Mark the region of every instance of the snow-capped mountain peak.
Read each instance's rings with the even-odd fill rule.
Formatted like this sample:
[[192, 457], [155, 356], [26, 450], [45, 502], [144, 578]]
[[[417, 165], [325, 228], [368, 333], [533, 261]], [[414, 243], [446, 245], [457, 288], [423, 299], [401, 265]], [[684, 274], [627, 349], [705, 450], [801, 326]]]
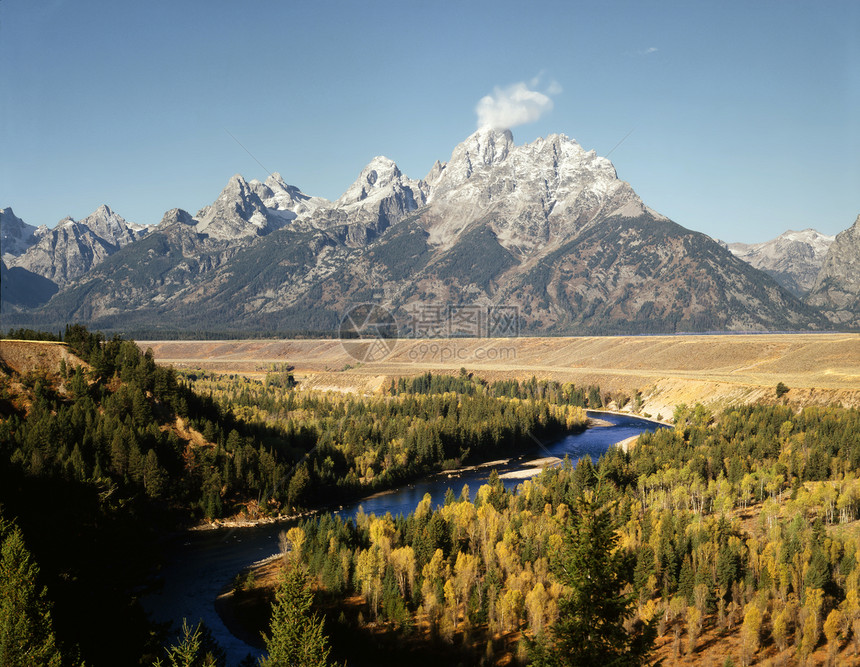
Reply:
[[37, 241], [37, 228], [26, 223], [15, 215], [11, 207], [0, 210], [0, 245], [2, 245], [2, 255], [4, 262], [22, 254]]
[[455, 148], [447, 165], [435, 167], [428, 176], [428, 203], [445, 212], [438, 218], [445, 221], [430, 232], [434, 243], [448, 244], [472, 221], [490, 215], [499, 222], [494, 223], [493, 230], [502, 246], [517, 253], [526, 252], [580, 229], [598, 216], [614, 214], [632, 217], [642, 214], [644, 206], [628, 184], [619, 180], [610, 161], [582, 148], [576, 141], [560, 134], [550, 135], [525, 145], [515, 146], [510, 130], [480, 129]]
[[471, 177], [474, 172], [497, 165], [505, 160], [514, 146], [513, 141], [513, 136], [510, 130], [498, 130], [487, 128], [482, 128], [472, 134], [455, 148], [446, 167], [446, 171], [449, 178], [456, 176], [463, 180]]
[[132, 242], [143, 236], [149, 231], [147, 227], [127, 222], [123, 217], [116, 213], [107, 205], [103, 204], [94, 212], [77, 223], [85, 226], [92, 232], [112, 245], [120, 247]]
[[205, 207], [199, 211], [195, 217], [198, 221], [197, 231], [217, 240], [229, 240], [244, 237], [261, 235], [271, 231], [266, 207], [247, 181], [240, 174], [236, 174], [229, 179], [227, 184], [213, 204]]
[[318, 208], [329, 204], [328, 200], [318, 197], [314, 197], [304, 194], [298, 187], [288, 184], [279, 172], [274, 172], [262, 183], [257, 180], [248, 181], [248, 186], [260, 199], [270, 213], [285, 221], [289, 221], [310, 213]]
[[775, 280], [794, 293], [799, 295], [811, 290], [829, 249], [836, 237], [825, 235], [810, 228], [800, 231], [789, 230], [769, 241], [754, 244], [732, 243], [727, 246], [734, 255], [758, 269], [770, 274]]
[[379, 199], [387, 195], [391, 188], [398, 186], [411, 185], [408, 178], [406, 179], [394, 161], [384, 156], [377, 156], [372, 159], [362, 170], [356, 180], [341, 196], [334, 205], [343, 207], [362, 202], [368, 199]]

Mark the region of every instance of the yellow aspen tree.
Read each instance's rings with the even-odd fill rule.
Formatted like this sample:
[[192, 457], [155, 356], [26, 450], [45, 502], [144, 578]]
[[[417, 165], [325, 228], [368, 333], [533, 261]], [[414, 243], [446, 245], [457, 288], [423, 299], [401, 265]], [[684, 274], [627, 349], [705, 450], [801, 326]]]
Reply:
[[[500, 516], [498, 512], [491, 504], [487, 503], [480, 506], [476, 513], [476, 521], [478, 529], [476, 534], [479, 550], [482, 556], [486, 570], [492, 569], [496, 562], [495, 553], [495, 546], [500, 530]], [[490, 487], [484, 485], [481, 489]]]
[[447, 579], [443, 588], [445, 601], [446, 615], [450, 620], [452, 630], [456, 630], [458, 623], [459, 611], [457, 601], [457, 597], [454, 583], [452, 579]]
[[430, 493], [426, 493], [416, 507], [414, 514], [415, 519], [420, 521], [431, 512], [432, 498]]
[[300, 527], [296, 526], [289, 529], [281, 539], [282, 551], [285, 545], [288, 547], [284, 552], [284, 559], [296, 563], [301, 562], [302, 554], [302, 549], [306, 538], [304, 530]]
[[777, 614], [773, 620], [772, 629], [772, 634], [777, 648], [780, 652], [786, 650], [788, 643], [789, 628], [791, 621], [790, 615], [791, 611], [788, 606], [784, 606]]
[[506, 577], [518, 574], [522, 568], [519, 558], [514, 550], [503, 540], [496, 543], [495, 552], [500, 566]]
[[696, 606], [691, 606], [687, 608], [686, 616], [687, 634], [687, 653], [691, 654], [695, 651], [698, 638], [701, 629], [703, 616], [701, 611]]
[[458, 610], [461, 604], [463, 608], [463, 618], [466, 619], [466, 609], [472, 589], [476, 582], [479, 568], [478, 556], [467, 554], [462, 552], [458, 552], [454, 568], [454, 585]]
[[411, 546], [407, 545], [393, 550], [390, 556], [390, 561], [394, 570], [402, 596], [407, 598], [407, 590], [410, 596], [413, 590], [416, 570], [416, 563], [414, 551]]
[[437, 593], [438, 587], [444, 579], [448, 577], [449, 566], [445, 563], [443, 551], [437, 548], [432, 558], [422, 569], [422, 597], [424, 610], [427, 615], [432, 631], [438, 630], [439, 622], [444, 602], [444, 598]]
[[379, 547], [374, 546], [359, 553], [356, 564], [356, 574], [361, 586], [361, 592], [373, 611], [375, 616], [378, 616], [378, 611], [382, 590], [382, 576], [384, 568], [384, 562]]
[[395, 530], [394, 524], [390, 519], [373, 517], [370, 522], [369, 533], [371, 542], [374, 546], [378, 547], [386, 561], [391, 550], [391, 545]]
[[535, 635], [542, 633], [544, 626], [546, 608], [549, 597], [543, 583], [538, 582], [530, 592], [525, 596], [525, 606], [528, 616], [529, 627]]
[[860, 618], [854, 618], [851, 623], [851, 628], [854, 647], [854, 652], [857, 656], [860, 652]]
[[844, 616], [838, 608], [832, 610], [827, 617], [824, 623], [823, 629], [827, 642], [829, 661], [833, 664], [840, 647], [841, 633], [844, 620]]
[[821, 609], [823, 602], [823, 591], [819, 589], [806, 588], [806, 599], [801, 612], [801, 638], [799, 650], [799, 657], [802, 662], [806, 660], [813, 652], [819, 640], [821, 631], [820, 618]]
[[427, 617], [428, 622], [432, 633], [438, 628], [439, 617], [441, 609], [441, 600], [437, 598], [436, 588], [430, 580], [425, 578], [422, 583], [422, 608]]
[[523, 596], [520, 590], [513, 589], [508, 589], [501, 593], [497, 603], [497, 607], [502, 627], [502, 631], [514, 631], [518, 629], [523, 605]]
[[846, 579], [845, 587], [846, 591], [846, 596], [841, 606], [844, 620], [843, 623], [844, 631], [846, 636], [850, 630], [855, 656], [860, 652], [860, 598], [856, 589], [858, 569], [855, 567]]
[[753, 657], [760, 647], [760, 633], [762, 621], [762, 617], [761, 612], [755, 602], [747, 603], [741, 633], [742, 648], [741, 649], [742, 661], [745, 666], [751, 664]]

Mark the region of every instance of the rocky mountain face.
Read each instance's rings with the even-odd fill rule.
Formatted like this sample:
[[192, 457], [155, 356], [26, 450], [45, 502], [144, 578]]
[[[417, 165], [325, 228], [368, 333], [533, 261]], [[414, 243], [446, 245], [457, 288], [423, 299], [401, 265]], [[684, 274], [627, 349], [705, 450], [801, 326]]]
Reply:
[[734, 255], [774, 278], [778, 283], [799, 297], [810, 291], [814, 284], [829, 248], [836, 237], [822, 234], [813, 229], [806, 229], [800, 232], [788, 231], [769, 241], [755, 244], [732, 243], [727, 246]]
[[217, 240], [237, 239], [245, 237], [262, 236], [280, 227], [287, 219], [275, 214], [271, 214], [258, 195], [240, 174], [235, 174], [214, 203], [200, 210], [195, 217], [197, 231]]
[[307, 232], [326, 230], [348, 247], [357, 248], [365, 246], [413, 211], [426, 204], [426, 187], [423, 182], [410, 179], [403, 175], [395, 163], [386, 157], [377, 156], [361, 171], [355, 182], [334, 202], [320, 205], [308, 215], [298, 217], [292, 228]]
[[522, 146], [515, 146], [510, 131], [484, 129], [475, 133], [455, 148], [448, 163], [435, 165], [426, 179], [433, 220], [427, 218], [433, 244], [448, 246], [469, 224], [481, 219], [487, 220], [488, 227], [504, 248], [515, 255], [523, 257], [581, 231], [594, 221], [616, 214], [632, 217], [646, 212], [644, 206], [629, 184], [618, 179], [611, 162], [581, 148], [577, 142], [563, 135], [553, 135]]
[[515, 146], [511, 132], [483, 129], [456, 146], [447, 163], [437, 162], [423, 180], [409, 180], [389, 158], [375, 157], [335, 202], [309, 196], [274, 174], [263, 183], [234, 175], [216, 201], [193, 216], [176, 208], [147, 235], [121, 248], [61, 290], [46, 307], [21, 314], [34, 323], [81, 321], [103, 329], [305, 332], [333, 331], [351, 304], [373, 301], [393, 312], [404, 335], [511, 335], [512, 330], [493, 328], [496, 314], [516, 321], [516, 331], [555, 333], [621, 333], [723, 330], [801, 329], [827, 326], [819, 312], [703, 234], [689, 231], [647, 208], [629, 184], [618, 179], [612, 163], [563, 135], [553, 135], [526, 145]]
[[89, 216], [79, 221], [68, 217], [58, 223], [54, 229], [41, 228], [37, 231], [36, 242], [22, 254], [7, 261], [8, 268], [17, 267], [46, 278], [61, 287], [84, 275], [107, 257], [145, 235], [147, 228], [126, 221], [104, 204]]
[[831, 321], [848, 326], [860, 326], [860, 214], [851, 227], [838, 234], [830, 247], [824, 260], [823, 265], [811, 290], [805, 299], [809, 304], [822, 309]]
[[257, 180], [248, 181], [248, 186], [260, 199], [269, 212], [277, 212], [284, 220], [291, 220], [301, 215], [307, 214], [330, 202], [322, 198], [309, 196], [301, 192], [297, 187], [287, 184], [279, 173], [275, 172], [268, 177], [264, 183]]
[[0, 210], [0, 249], [3, 261], [10, 261], [15, 257], [20, 256], [38, 241], [38, 237], [46, 228], [39, 229], [26, 223], [15, 215], [11, 207]]

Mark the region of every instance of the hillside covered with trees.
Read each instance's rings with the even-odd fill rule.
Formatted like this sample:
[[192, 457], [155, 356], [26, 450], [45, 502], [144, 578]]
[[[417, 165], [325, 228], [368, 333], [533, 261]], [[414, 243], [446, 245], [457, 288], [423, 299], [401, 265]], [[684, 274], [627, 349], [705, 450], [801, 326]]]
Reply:
[[[476, 492], [452, 490], [438, 508], [426, 497], [408, 517], [357, 515], [353, 521], [322, 513], [287, 530], [288, 564], [267, 632], [269, 649], [290, 655], [289, 629], [298, 617], [323, 655], [342, 656], [342, 638], [384, 634], [388, 659], [408, 649], [472, 663], [595, 664], [690, 663], [721, 654], [745, 665], [771, 658], [789, 665], [851, 660], [860, 646], [860, 411], [835, 407], [794, 410], [782, 405], [737, 406], [715, 415], [700, 405], [676, 408], [673, 428], [641, 436], [629, 453], [613, 447], [597, 461], [566, 462], [507, 492], [496, 476]], [[132, 342], [69, 327], [61, 335], [68, 354], [54, 369], [0, 370], [0, 522], [3, 628], [0, 651], [8, 664], [150, 664], [188, 654], [224, 662], [205, 627], [187, 625], [178, 643], [164, 650], [168, 629], [151, 626], [137, 603], [159, 561], [159, 542], [173, 530], [216, 517], [278, 515], [379, 491], [432, 472], [522, 451], [533, 435], [544, 437], [585, 426], [584, 408], [602, 404], [600, 389], [538, 380], [489, 383], [468, 374], [399, 378], [374, 397], [297, 391], [288, 366], [276, 366], [261, 380], [164, 369]], [[35, 345], [58, 345], [57, 336], [41, 333]], [[16, 338], [34, 338], [33, 332], [11, 332]]]
[[[253, 517], [284, 514], [320, 503], [367, 494], [436, 470], [518, 449], [530, 433], [545, 434], [584, 427], [583, 391], [540, 382], [488, 385], [464, 375], [442, 394], [436, 390], [452, 380], [426, 376], [413, 386], [391, 386], [389, 394], [372, 399], [296, 393], [288, 369], [274, 368], [262, 383], [236, 378], [183, 377], [157, 364], [131, 341], [105, 337], [71, 325], [61, 335], [68, 352], [55, 367], [18, 372], [6, 364], [0, 370], [0, 508], [43, 571], [37, 584], [51, 591], [59, 646], [66, 656], [80, 655], [90, 664], [130, 663], [157, 650], [158, 630], [150, 627], [136, 602], [159, 558], [159, 540], [169, 532], [192, 523], [238, 513]], [[40, 357], [38, 345], [59, 345], [59, 335], [17, 330], [7, 337], [34, 340], [30, 356]]]
[[678, 407], [676, 428], [642, 436], [629, 454], [613, 448], [594, 465], [587, 460], [549, 470], [510, 493], [496, 480], [480, 488], [473, 501], [467, 492], [449, 495], [442, 507], [432, 508], [428, 497], [407, 517], [357, 515], [355, 522], [324, 514], [286, 533], [292, 548], [329, 596], [362, 595], [366, 605], [361, 621], [370, 631], [381, 624], [432, 647], [458, 646], [463, 659], [499, 665], [512, 658], [537, 664], [616, 664], [633, 664], [645, 654], [651, 630], [658, 634], [656, 655], [671, 665], [721, 654], [742, 665], [773, 657], [790, 665], [853, 657], [860, 642], [860, 532], [860, 482], [856, 473], [860, 444], [860, 414], [857, 410], [807, 408], [798, 414], [779, 406], [739, 407], [714, 416], [702, 407]]

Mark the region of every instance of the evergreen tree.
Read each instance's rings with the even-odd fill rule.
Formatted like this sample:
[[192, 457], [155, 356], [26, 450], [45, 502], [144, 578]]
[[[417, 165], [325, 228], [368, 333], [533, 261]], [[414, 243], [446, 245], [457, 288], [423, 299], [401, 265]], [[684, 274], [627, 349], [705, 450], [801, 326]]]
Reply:
[[287, 504], [291, 507], [295, 509], [302, 507], [305, 501], [305, 497], [310, 487], [310, 477], [306, 465], [303, 463], [297, 467], [289, 483], [287, 494]]
[[25, 546], [21, 530], [0, 516], [0, 665], [7, 667], [30, 667], [34, 665], [60, 666], [62, 662], [53, 629], [50, 604], [46, 597], [45, 589], [38, 586], [39, 569]]
[[330, 650], [327, 638], [323, 631], [323, 620], [310, 612], [313, 596], [306, 573], [298, 564], [285, 568], [273, 606], [270, 633], [265, 639], [268, 657], [260, 660], [261, 667], [324, 667], [329, 664], [328, 659]]
[[183, 619], [181, 635], [175, 644], [165, 649], [169, 663], [164, 663], [159, 659], [154, 663], [154, 667], [223, 667], [226, 663], [226, 654], [213, 638], [211, 632], [201, 621], [192, 629], [188, 624], [187, 619]]
[[144, 464], [144, 487], [148, 496], [152, 498], [158, 498], [163, 494], [166, 475], [158, 460], [155, 450], [151, 449], [147, 453]]
[[547, 637], [540, 638], [532, 648], [532, 664], [541, 666], [574, 665], [578, 667], [597, 666], [604, 667], [641, 664], [648, 658], [656, 634], [651, 626], [642, 627], [632, 635], [624, 629], [624, 622], [633, 612], [633, 595], [621, 592], [629, 582], [625, 574], [628, 570], [625, 554], [616, 549], [618, 539], [603, 485], [599, 483], [594, 489], [584, 489], [575, 498], [572, 511], [563, 530], [564, 542], [553, 564], [558, 579], [572, 590], [560, 600], [558, 619]]

